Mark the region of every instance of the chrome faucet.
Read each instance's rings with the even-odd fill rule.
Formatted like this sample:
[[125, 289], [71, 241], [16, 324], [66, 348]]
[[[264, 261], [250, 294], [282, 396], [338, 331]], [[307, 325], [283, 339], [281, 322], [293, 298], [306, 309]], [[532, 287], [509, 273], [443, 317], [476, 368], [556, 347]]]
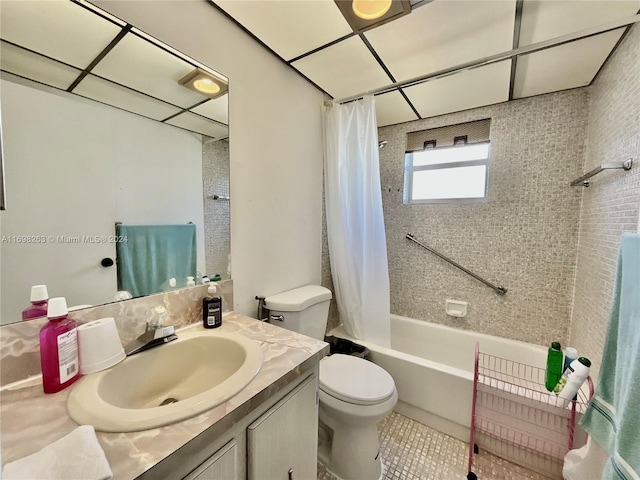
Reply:
[[145, 332], [130, 343], [125, 348], [125, 354], [129, 356], [159, 345], [170, 342], [178, 338], [176, 334], [173, 326], [162, 326], [168, 315], [164, 306], [155, 306], [147, 312], [147, 320]]

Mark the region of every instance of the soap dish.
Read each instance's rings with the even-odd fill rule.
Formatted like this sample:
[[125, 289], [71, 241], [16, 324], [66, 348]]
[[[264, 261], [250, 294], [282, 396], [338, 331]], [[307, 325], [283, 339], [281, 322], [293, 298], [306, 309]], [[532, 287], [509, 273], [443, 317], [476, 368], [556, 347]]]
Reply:
[[446, 314], [455, 317], [463, 317], [467, 315], [467, 310], [468, 302], [450, 299], [447, 299], [445, 308]]

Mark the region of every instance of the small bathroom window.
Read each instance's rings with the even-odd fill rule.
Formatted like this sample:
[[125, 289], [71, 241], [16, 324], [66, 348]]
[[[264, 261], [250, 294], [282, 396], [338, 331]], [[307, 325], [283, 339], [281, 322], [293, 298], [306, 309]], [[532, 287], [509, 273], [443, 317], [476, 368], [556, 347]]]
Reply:
[[489, 138], [489, 119], [481, 121], [410, 133], [408, 137], [408, 143], [405, 163], [404, 204], [430, 203], [467, 203], [482, 202], [486, 201], [490, 145]]

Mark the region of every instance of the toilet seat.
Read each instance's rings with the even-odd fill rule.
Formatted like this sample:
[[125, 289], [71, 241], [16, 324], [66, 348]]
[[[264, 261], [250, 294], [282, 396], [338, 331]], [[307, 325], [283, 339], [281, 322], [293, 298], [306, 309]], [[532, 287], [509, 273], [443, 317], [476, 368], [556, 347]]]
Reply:
[[320, 390], [333, 397], [348, 403], [359, 405], [373, 405], [385, 402], [396, 392], [394, 381], [390, 374], [376, 364], [357, 357], [341, 354], [335, 354], [325, 358], [320, 362], [319, 383]]

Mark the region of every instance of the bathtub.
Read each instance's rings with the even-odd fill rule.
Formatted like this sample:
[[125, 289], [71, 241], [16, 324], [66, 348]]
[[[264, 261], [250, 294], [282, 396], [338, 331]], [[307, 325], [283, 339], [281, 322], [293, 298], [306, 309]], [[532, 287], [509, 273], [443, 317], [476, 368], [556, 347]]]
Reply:
[[331, 331], [330, 335], [350, 339], [370, 349], [370, 360], [379, 365], [391, 374], [395, 381], [399, 397], [395, 411], [463, 441], [468, 442], [471, 417], [475, 342], [480, 341], [480, 351], [515, 361], [542, 367], [546, 364], [547, 348], [540, 346], [449, 327], [391, 314], [391, 349], [355, 339], [348, 335], [342, 326]]

